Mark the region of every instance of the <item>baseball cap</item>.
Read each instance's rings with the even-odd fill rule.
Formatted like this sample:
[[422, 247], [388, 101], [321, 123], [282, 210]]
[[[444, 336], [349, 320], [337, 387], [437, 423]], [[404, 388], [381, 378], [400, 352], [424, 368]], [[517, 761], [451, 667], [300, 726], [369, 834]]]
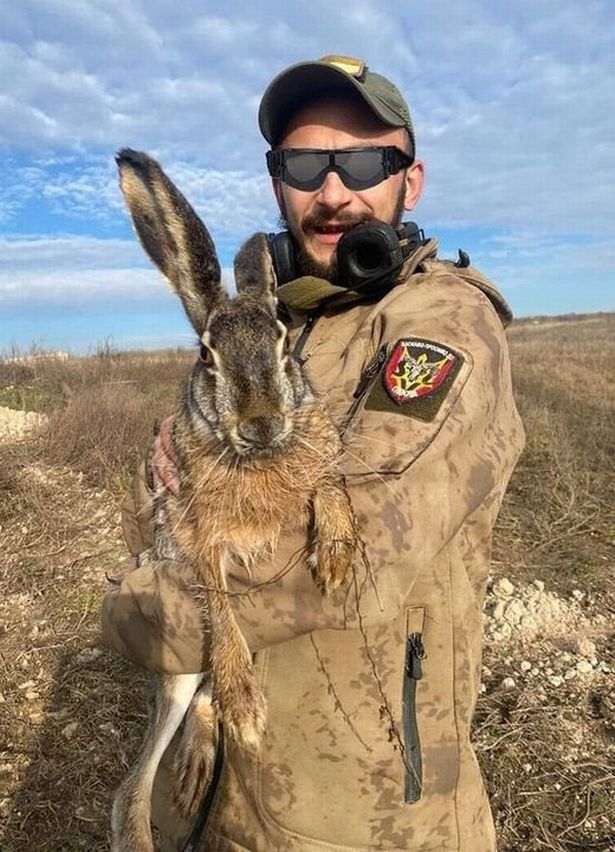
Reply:
[[302, 62], [288, 67], [275, 77], [265, 91], [260, 105], [258, 119], [261, 132], [270, 145], [275, 146], [293, 111], [306, 100], [354, 90], [358, 93], [376, 116], [384, 123], [394, 127], [404, 127], [409, 133], [413, 156], [415, 151], [415, 136], [408, 105], [395, 85], [383, 76], [371, 71], [363, 60], [340, 55], [326, 55], [315, 61]]

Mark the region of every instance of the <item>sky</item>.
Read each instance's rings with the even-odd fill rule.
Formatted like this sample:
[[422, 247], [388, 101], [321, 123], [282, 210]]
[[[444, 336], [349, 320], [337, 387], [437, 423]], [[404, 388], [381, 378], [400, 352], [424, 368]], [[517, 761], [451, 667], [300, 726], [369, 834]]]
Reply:
[[223, 267], [229, 267], [239, 246], [254, 230], [276, 231], [278, 217], [264, 163], [266, 145], [257, 127], [258, 102], [268, 82], [287, 65], [333, 53], [360, 57], [399, 86], [408, 100], [416, 129], [418, 155], [427, 164], [424, 196], [410, 216], [431, 236], [438, 237], [442, 257], [455, 257], [458, 247], [468, 251], [474, 264], [498, 284], [517, 316], [615, 310], [615, 3], [611, 0], [462, 0], [355, 1], [351, 3], [219, 0], [21, 0], [1, 5], [0, 28], [0, 353], [36, 346], [82, 353], [106, 344], [121, 349], [192, 345], [195, 337], [176, 298], [145, 257], [132, 232], [118, 187], [114, 153], [123, 146], [144, 150], [155, 156], [198, 211], [213, 235]]

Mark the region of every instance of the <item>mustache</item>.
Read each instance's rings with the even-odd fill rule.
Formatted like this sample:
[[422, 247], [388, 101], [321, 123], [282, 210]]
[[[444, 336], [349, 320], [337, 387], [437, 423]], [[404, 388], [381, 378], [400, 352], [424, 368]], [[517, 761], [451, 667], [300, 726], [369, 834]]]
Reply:
[[359, 216], [338, 211], [327, 216], [321, 213], [314, 212], [306, 215], [302, 221], [302, 229], [306, 232], [321, 227], [325, 227], [329, 225], [333, 222], [337, 225], [353, 227], [364, 222], [370, 221], [374, 218], [366, 214]]

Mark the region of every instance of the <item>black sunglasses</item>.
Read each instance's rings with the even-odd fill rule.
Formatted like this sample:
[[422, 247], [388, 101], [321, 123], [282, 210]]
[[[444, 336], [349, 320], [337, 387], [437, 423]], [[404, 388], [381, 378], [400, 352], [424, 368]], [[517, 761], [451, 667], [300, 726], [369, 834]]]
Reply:
[[305, 191], [315, 191], [322, 185], [328, 172], [332, 171], [336, 172], [346, 187], [354, 192], [375, 186], [389, 177], [412, 165], [414, 159], [395, 146], [371, 146], [342, 149], [278, 149], [268, 151], [266, 156], [269, 174], [294, 188]]

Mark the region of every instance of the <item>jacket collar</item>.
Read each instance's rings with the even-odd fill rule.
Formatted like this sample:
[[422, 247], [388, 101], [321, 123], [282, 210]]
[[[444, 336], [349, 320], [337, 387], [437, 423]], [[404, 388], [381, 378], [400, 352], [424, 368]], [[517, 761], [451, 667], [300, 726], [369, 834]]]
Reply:
[[[325, 279], [309, 276], [304, 276], [281, 285], [276, 292], [277, 297], [290, 311], [299, 312], [310, 312], [320, 308], [345, 306], [373, 298], [367, 290], [358, 291], [349, 289], [333, 284]], [[397, 276], [394, 286], [415, 272], [420, 270], [421, 264], [426, 260], [435, 258], [437, 254], [437, 240], [429, 239], [425, 244], [417, 248], [404, 262]]]

